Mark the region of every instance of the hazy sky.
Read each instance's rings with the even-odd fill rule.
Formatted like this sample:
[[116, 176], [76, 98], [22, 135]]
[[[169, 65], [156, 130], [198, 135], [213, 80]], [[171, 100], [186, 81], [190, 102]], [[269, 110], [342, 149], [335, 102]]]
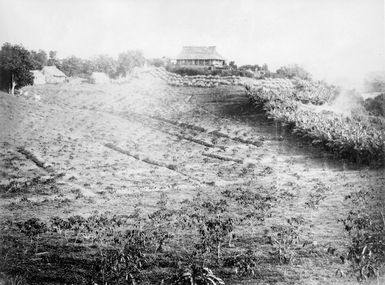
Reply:
[[120, 52], [130, 49], [141, 49], [147, 57], [176, 56], [183, 45], [216, 45], [219, 52], [228, 60], [234, 60], [239, 64], [267, 63], [272, 70], [289, 63], [299, 63], [308, 69], [318, 78], [353, 78], [371, 71], [385, 69], [385, 41], [384, 0], [378, 0], [230, 0], [108, 0], [0, 0], [0, 44], [5, 42], [20, 43], [29, 49], [57, 50], [60, 58], [72, 55], [84, 57], [106, 53], [115, 56]]

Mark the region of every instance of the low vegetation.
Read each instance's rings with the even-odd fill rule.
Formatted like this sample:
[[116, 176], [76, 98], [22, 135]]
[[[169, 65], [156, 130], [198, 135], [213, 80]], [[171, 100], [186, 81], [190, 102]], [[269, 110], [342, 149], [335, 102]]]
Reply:
[[229, 68], [221, 69], [215, 69], [211, 70], [207, 69], [203, 69], [184, 67], [169, 65], [170, 66], [166, 66], [166, 70], [173, 73], [183, 76], [194, 76], [198, 75], [213, 76], [218, 76], [222, 77], [235, 76], [250, 77], [250, 78], [254, 77], [254, 73], [246, 70], [244, 69], [233, 69]]
[[[385, 260], [385, 226], [384, 205], [375, 197], [379, 194], [374, 191], [361, 190], [345, 197], [345, 199], [356, 205], [355, 209], [349, 212], [348, 216], [340, 221], [344, 226], [346, 231], [351, 239], [348, 249], [347, 259], [352, 262], [353, 271], [359, 281], [362, 281], [372, 277], [378, 277], [380, 269], [384, 268]], [[371, 208], [380, 209], [378, 212], [370, 210]], [[373, 205], [374, 202], [378, 205]]]
[[370, 98], [366, 99], [364, 104], [365, 108], [371, 115], [385, 118], [385, 93], [382, 93], [374, 98]]
[[[234, 239], [234, 229], [240, 225], [257, 219], [261, 221], [268, 215], [272, 198], [239, 189], [234, 192], [224, 191], [224, 199], [215, 199], [199, 195], [192, 199], [182, 201], [178, 207], [170, 207], [170, 201], [166, 195], [162, 195], [158, 201], [156, 210], [148, 214], [142, 213], [139, 205], [130, 214], [117, 216], [110, 213], [94, 213], [88, 217], [74, 216], [68, 218], [52, 217], [48, 222], [35, 218], [20, 222], [5, 221], [1, 226], [1, 270], [10, 276], [21, 276], [29, 282], [56, 282], [86, 284], [122, 284], [126, 282], [133, 285], [136, 281], [141, 284], [185, 284], [185, 278], [194, 280], [195, 284], [225, 284], [222, 280], [214, 274], [210, 268], [217, 272], [224, 273], [224, 268], [233, 269], [235, 275], [246, 276], [255, 276], [257, 257], [252, 251], [245, 249], [245, 254], [238, 255], [232, 250]], [[272, 258], [280, 262], [289, 263], [296, 250], [291, 244], [298, 241], [298, 233], [293, 231], [296, 224], [290, 223], [289, 227], [285, 226], [272, 229], [271, 238], [275, 252]], [[243, 208], [243, 215], [233, 210], [241, 204]], [[57, 272], [66, 271], [65, 275], [57, 274], [50, 276], [52, 270]]]

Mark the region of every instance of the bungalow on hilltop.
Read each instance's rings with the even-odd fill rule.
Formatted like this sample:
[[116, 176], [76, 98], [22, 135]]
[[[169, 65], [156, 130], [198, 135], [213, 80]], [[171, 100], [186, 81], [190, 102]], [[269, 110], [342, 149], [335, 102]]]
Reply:
[[215, 46], [184, 46], [181, 52], [176, 59], [176, 63], [178, 66], [192, 68], [207, 69], [212, 70], [212, 69], [224, 67], [225, 63], [225, 59], [217, 52]]

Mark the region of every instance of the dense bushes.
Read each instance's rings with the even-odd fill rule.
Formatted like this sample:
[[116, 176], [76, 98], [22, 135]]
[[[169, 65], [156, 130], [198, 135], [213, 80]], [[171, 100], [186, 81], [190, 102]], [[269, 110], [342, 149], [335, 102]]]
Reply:
[[15, 88], [20, 88], [27, 85], [32, 84], [33, 80], [32, 74], [30, 71], [33, 67], [33, 61], [30, 52], [20, 45], [11, 45], [10, 43], [6, 43], [1, 47], [0, 54], [0, 88], [5, 90], [9, 89], [13, 95]]
[[302, 67], [298, 65], [294, 64], [295, 65], [291, 65], [283, 66], [278, 69], [277, 68], [276, 75], [279, 77], [288, 78], [290, 79], [295, 77], [307, 80], [310, 79], [311, 79], [310, 73], [308, 72]]
[[178, 74], [166, 71], [164, 68], [157, 68], [152, 71], [153, 75], [162, 79], [166, 81], [169, 85], [174, 86], [179, 86], [202, 87], [216, 87], [222, 85], [241, 85], [243, 84], [239, 76], [234, 76], [204, 75], [182, 76]]
[[190, 68], [174, 66], [169, 66], [171, 65], [165, 67], [168, 72], [170, 72], [183, 76], [188, 76], [203, 75], [207, 75], [209, 74], [208, 70], [201, 70]]
[[[313, 144], [320, 145], [331, 151], [339, 157], [346, 158], [358, 162], [371, 163], [372, 161], [381, 162], [385, 157], [385, 144], [384, 140], [385, 134], [383, 130], [368, 119], [364, 119], [353, 116], [348, 117], [329, 111], [323, 111], [316, 108], [313, 104], [317, 105], [321, 105], [330, 100], [333, 96], [333, 89], [326, 86], [309, 84], [305, 93], [303, 93], [303, 82], [300, 83], [286, 79], [275, 79], [257, 81], [256, 84], [247, 87], [248, 92], [253, 100], [263, 105], [269, 116], [274, 119], [293, 126], [294, 132], [312, 140]], [[305, 107], [303, 104], [308, 102], [314, 103]], [[307, 98], [306, 102], [304, 100], [304, 94]]]
[[222, 76], [235, 76], [248, 77], [252, 78], [254, 75], [253, 73], [247, 70], [239, 69], [215, 69], [213, 70], [184, 67], [172, 65], [168, 65], [166, 68], [167, 71], [184, 76], [191, 76], [204, 75], [209, 76], [207, 75], [217, 76], [215, 75]]
[[124, 77], [136, 67], [140, 67], [144, 65], [145, 60], [144, 57], [140, 51], [128, 51], [120, 54], [117, 60], [107, 55], [100, 55], [95, 57], [91, 59], [83, 59], [73, 56], [66, 58], [62, 60], [60, 68], [67, 76], [71, 76], [88, 77], [94, 72], [102, 72], [106, 74], [111, 78], [116, 78], [120, 76]]
[[376, 201], [376, 209], [384, 207], [378, 197], [379, 193], [372, 189], [363, 189], [345, 196], [345, 200], [350, 201], [354, 206], [354, 210], [350, 211], [346, 218], [340, 220], [343, 224], [345, 229], [351, 240], [349, 244], [347, 258], [351, 263], [358, 280], [363, 281], [371, 277], [378, 277], [380, 273], [380, 269], [384, 267], [385, 261], [385, 220], [383, 212], [372, 212], [373, 202]]
[[371, 114], [375, 116], [380, 116], [385, 117], [385, 93], [384, 93], [374, 98], [370, 98], [366, 99], [364, 105], [366, 110]]
[[223, 69], [215, 69], [211, 70], [207, 69], [173, 65], [170, 64], [166, 66], [166, 70], [170, 72], [184, 76], [208, 75], [229, 76], [236, 76], [254, 78], [258, 79], [273, 78], [286, 78], [290, 79], [297, 78], [305, 80], [309, 80], [311, 78], [310, 73], [305, 70], [305, 69], [298, 65], [293, 65], [283, 66], [279, 68], [276, 72], [270, 72], [267, 65], [265, 64], [261, 66], [257, 65], [245, 65], [238, 67], [234, 64], [230, 64], [230, 65]]

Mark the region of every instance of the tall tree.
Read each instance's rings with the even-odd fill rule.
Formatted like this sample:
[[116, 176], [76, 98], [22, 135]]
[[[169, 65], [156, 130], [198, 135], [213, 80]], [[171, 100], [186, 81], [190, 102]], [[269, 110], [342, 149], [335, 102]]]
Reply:
[[238, 69], [237, 68], [237, 66], [234, 61], [230, 61], [229, 63], [229, 67], [234, 70]]
[[55, 66], [59, 68], [60, 68], [60, 62], [57, 57], [57, 51], [49, 51], [49, 58], [47, 62], [47, 65], [50, 66]]
[[26, 85], [33, 84], [33, 75], [30, 71], [33, 67], [33, 63], [30, 52], [20, 45], [13, 45], [9, 43], [5, 43], [2, 47], [0, 51], [0, 84], [2, 88], [8, 88], [11, 94], [14, 94], [15, 88], [20, 88]]
[[95, 62], [93, 60], [85, 59], [87, 60], [83, 60], [82, 65], [81, 73], [79, 75], [87, 77], [91, 75], [95, 70], [96, 72]]
[[117, 75], [119, 76], [120, 75], [125, 76], [132, 71], [133, 68], [143, 66], [145, 62], [145, 59], [141, 51], [133, 50], [134, 51], [129, 51], [119, 54], [118, 59]]
[[107, 55], [99, 55], [93, 59], [94, 69], [94, 71], [103, 72], [107, 74], [112, 78], [116, 73], [117, 65], [117, 61], [115, 60], [111, 57]]
[[45, 66], [47, 65], [48, 57], [47, 58], [47, 53], [43, 50], [40, 49], [38, 52], [31, 50], [31, 56], [33, 63], [33, 69], [41, 69]]
[[67, 76], [78, 76], [82, 74], [83, 70], [83, 61], [82, 59], [75, 56], [71, 56], [62, 60], [61, 69]]

